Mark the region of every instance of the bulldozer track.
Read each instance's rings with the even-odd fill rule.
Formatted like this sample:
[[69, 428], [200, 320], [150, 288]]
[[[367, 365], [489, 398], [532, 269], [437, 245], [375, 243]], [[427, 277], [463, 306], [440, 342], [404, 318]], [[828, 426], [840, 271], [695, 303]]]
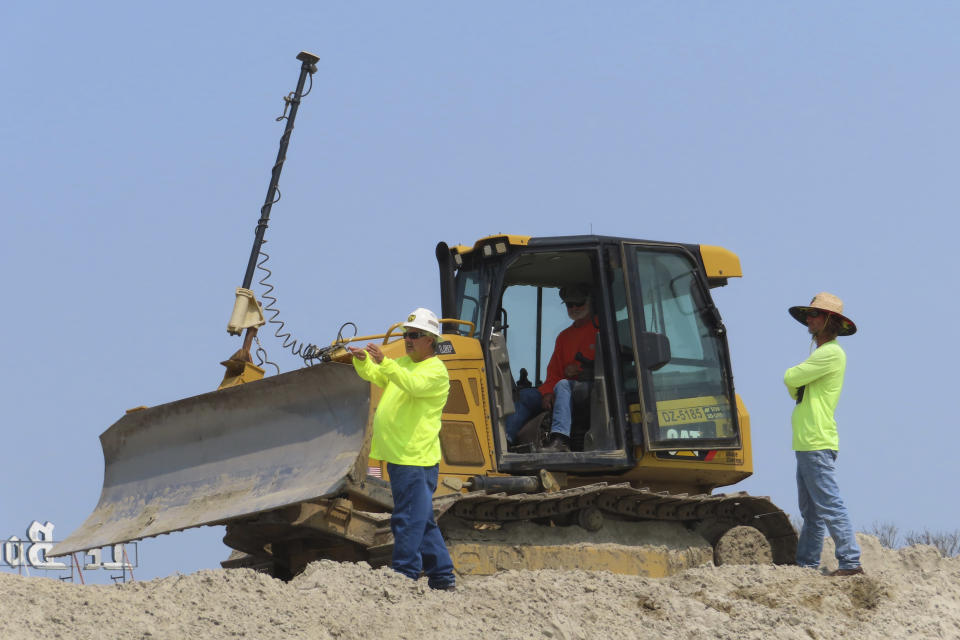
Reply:
[[[462, 520], [484, 523], [551, 520], [568, 524], [575, 522], [590, 532], [602, 528], [604, 517], [630, 521], [666, 521], [679, 522], [699, 534], [716, 548], [721, 537], [733, 527], [750, 526], [759, 531], [769, 543], [773, 563], [794, 564], [797, 536], [786, 514], [765, 497], [752, 496], [744, 492], [709, 495], [670, 494], [624, 484], [595, 483], [588, 485], [554, 491], [512, 494], [477, 491], [436, 496], [433, 501], [434, 513], [438, 521], [451, 516]], [[276, 576], [293, 576], [308, 562], [320, 558], [348, 561], [365, 560], [375, 567], [389, 563], [393, 545], [388, 514], [393, 508], [382, 491], [384, 482], [368, 479], [364, 486], [355, 486], [343, 497], [319, 500], [261, 514], [251, 518], [228, 523], [225, 543], [250, 555], [246, 564], [228, 563], [223, 566], [252, 566], [250, 562], [263, 564]], [[363, 509], [378, 505], [382, 512], [369, 513]]]
[[595, 509], [622, 519], [641, 520], [680, 521], [694, 528], [713, 545], [728, 530], [737, 526], [751, 526], [760, 531], [769, 542], [774, 564], [793, 564], [795, 560], [797, 535], [786, 514], [765, 497], [752, 496], [744, 492], [708, 495], [673, 494], [619, 484], [598, 483], [554, 492], [527, 494], [488, 493], [480, 491], [464, 494], [449, 507], [447, 512], [462, 519], [488, 523], [554, 518]]

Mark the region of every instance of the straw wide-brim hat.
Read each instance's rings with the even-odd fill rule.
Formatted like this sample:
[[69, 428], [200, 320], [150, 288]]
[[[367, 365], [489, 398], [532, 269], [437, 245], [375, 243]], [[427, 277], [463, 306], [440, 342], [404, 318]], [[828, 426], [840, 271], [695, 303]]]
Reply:
[[853, 335], [857, 330], [855, 323], [847, 317], [843, 315], [843, 301], [838, 297], [830, 293], [822, 292], [816, 295], [808, 306], [798, 306], [790, 307], [788, 311], [792, 317], [802, 324], [806, 325], [806, 319], [807, 315], [810, 311], [815, 310], [827, 312], [837, 317], [841, 323], [841, 328], [838, 336], [845, 336]]

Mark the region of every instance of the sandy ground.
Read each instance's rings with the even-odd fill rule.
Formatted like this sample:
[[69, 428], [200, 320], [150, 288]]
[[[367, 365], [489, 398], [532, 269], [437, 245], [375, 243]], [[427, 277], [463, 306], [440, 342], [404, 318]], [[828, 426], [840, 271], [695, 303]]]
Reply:
[[[667, 578], [653, 579], [600, 572], [510, 571], [487, 577], [462, 577], [456, 592], [432, 592], [423, 580], [413, 582], [387, 569], [372, 570], [365, 564], [314, 563], [288, 584], [247, 569], [202, 571], [192, 574], [118, 585], [81, 586], [52, 579], [0, 574], [0, 639], [89, 639], [363, 638], [394, 639], [512, 638], [523, 639], [625, 638], [701, 639], [960, 638], [960, 558], [942, 559], [933, 547], [918, 546], [896, 551], [882, 548], [874, 537], [860, 535], [866, 576], [833, 579], [813, 570], [767, 565], [701, 566]], [[831, 567], [830, 544], [824, 551], [824, 563]]]

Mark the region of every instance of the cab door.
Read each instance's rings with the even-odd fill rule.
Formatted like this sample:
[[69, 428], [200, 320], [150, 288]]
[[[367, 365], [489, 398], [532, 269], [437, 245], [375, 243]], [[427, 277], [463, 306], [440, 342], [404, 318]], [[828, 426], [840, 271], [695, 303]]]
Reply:
[[725, 330], [718, 311], [713, 304], [699, 258], [686, 246], [623, 242], [622, 251], [628, 319], [619, 323], [618, 338], [624, 351], [633, 352], [633, 362], [624, 367], [625, 386], [636, 389], [635, 403], [630, 406], [635, 442], [642, 442], [647, 451], [740, 449], [741, 441]]
[[[483, 340], [488, 359], [488, 372], [497, 370], [491, 354], [500, 352], [495, 339], [502, 333], [518, 395], [521, 388], [543, 384], [558, 333], [569, 327], [572, 321], [559, 295], [560, 288], [579, 284], [589, 289], [593, 323], [598, 331], [591, 364], [579, 378], [571, 406], [571, 452], [542, 452], [537, 437], [550, 429], [549, 414], [545, 423], [536, 411], [530, 415], [534, 422], [532, 432], [526, 427], [520, 431], [521, 441], [511, 448], [506, 445], [506, 423], [513, 411], [499, 410], [508, 403], [492, 402], [490, 418], [499, 437], [498, 470], [512, 473], [545, 470], [614, 472], [633, 468], [633, 449], [625, 432], [625, 413], [616, 366], [620, 356], [614, 338], [610, 294], [609, 270], [604, 263], [610, 254], [597, 238], [577, 239], [539, 239], [506, 255], [492, 283], [491, 306]], [[501, 383], [495, 374], [489, 382], [492, 389]]]

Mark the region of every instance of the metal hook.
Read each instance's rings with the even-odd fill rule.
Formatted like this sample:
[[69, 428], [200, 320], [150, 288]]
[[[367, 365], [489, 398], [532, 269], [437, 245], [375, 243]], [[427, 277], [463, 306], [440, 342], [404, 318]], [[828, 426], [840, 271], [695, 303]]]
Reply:
[[290, 92], [288, 95], [283, 97], [284, 103], [284, 107], [282, 115], [274, 120], [278, 122], [287, 118], [287, 114], [290, 107], [294, 100], [294, 92]]

